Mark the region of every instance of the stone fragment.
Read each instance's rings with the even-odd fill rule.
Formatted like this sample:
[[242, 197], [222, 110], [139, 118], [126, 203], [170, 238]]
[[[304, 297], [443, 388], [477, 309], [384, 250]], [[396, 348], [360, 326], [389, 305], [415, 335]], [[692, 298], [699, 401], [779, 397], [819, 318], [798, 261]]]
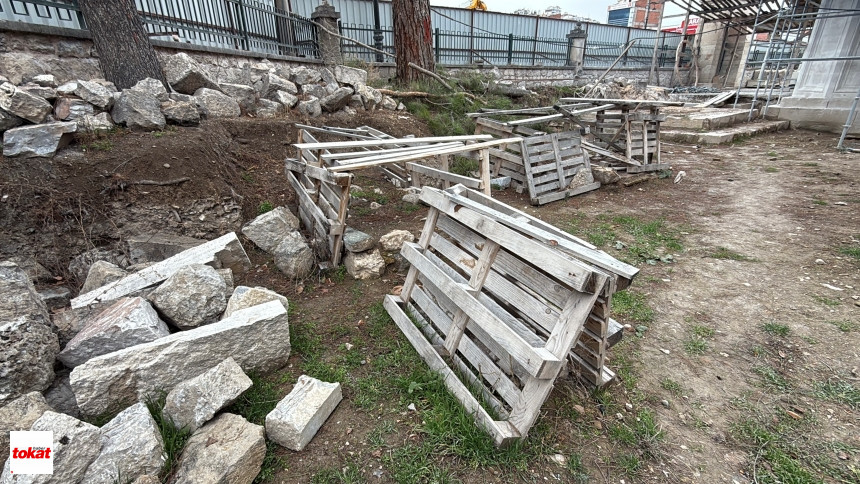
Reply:
[[187, 102], [170, 100], [161, 104], [161, 111], [168, 123], [183, 126], [197, 126], [200, 122], [200, 112], [195, 102]]
[[9, 259], [8, 262], [11, 262], [17, 265], [19, 269], [25, 272], [33, 283], [40, 282], [53, 282], [54, 280], [53, 275], [41, 264], [32, 257], [27, 257], [17, 256]]
[[163, 390], [168, 392], [181, 382], [194, 377], [215, 366], [228, 356], [232, 356], [245, 372], [270, 372], [285, 365], [290, 355], [290, 339], [287, 311], [280, 302], [274, 301], [232, 313], [230, 317], [216, 323], [173, 334], [150, 343], [146, 343], [94, 358], [72, 370], [70, 382], [82, 413], [86, 415], [98, 415], [126, 404], [142, 400]]
[[238, 102], [229, 96], [213, 89], [205, 88], [201, 88], [194, 92], [195, 102], [200, 112], [201, 116], [205, 118], [224, 117], [237, 117], [241, 115], [241, 109]]
[[357, 111], [356, 110], [349, 106], [345, 106], [343, 109], [343, 111], [346, 115], [350, 116], [354, 116], [357, 115]]
[[219, 89], [218, 85], [192, 57], [184, 53], [180, 53], [166, 57], [162, 61], [162, 65], [166, 79], [169, 84], [175, 91], [185, 94], [195, 94], [200, 88]]
[[77, 131], [77, 124], [73, 122], [55, 122], [45, 124], [25, 126], [10, 129], [5, 132], [3, 138], [3, 155], [7, 157], [15, 157], [19, 156], [27, 158], [42, 157], [52, 158], [57, 150], [68, 144], [72, 138], [71, 134]]
[[4, 406], [0, 406], [0, 445], [0, 449], [5, 450], [9, 449], [9, 431], [15, 431], [30, 430], [31, 425], [45, 412], [52, 410], [41, 393], [35, 391], [22, 395]]
[[93, 105], [77, 97], [62, 97], [55, 102], [53, 114], [56, 120], [75, 120], [87, 115], [93, 115], [95, 112]]
[[55, 77], [50, 74], [42, 74], [36, 76], [32, 78], [32, 82], [38, 85], [43, 87], [47, 87], [56, 88], [58, 84]]
[[81, 288], [80, 293], [83, 294], [123, 278], [128, 274], [125, 270], [110, 262], [103, 260], [97, 260], [90, 265], [86, 280]]
[[23, 394], [46, 389], [54, 379], [54, 361], [59, 349], [57, 337], [51, 330], [51, 324], [46, 306], [37, 293], [28, 275], [13, 263], [3, 261], [0, 265], [0, 340], [0, 405], [1, 406]]
[[386, 95], [387, 96], [383, 96], [382, 104], [382, 108], [390, 110], [396, 110], [398, 105], [397, 101], [395, 100], [391, 97]]
[[353, 93], [352, 89], [348, 87], [340, 87], [333, 93], [325, 97], [320, 100], [321, 107], [328, 112], [335, 112], [346, 106], [349, 102]]
[[0, 84], [0, 108], [7, 113], [37, 124], [43, 122], [51, 111], [51, 105], [44, 99], [17, 88], [12, 84], [8, 82]]
[[69, 378], [70, 370], [64, 369], [57, 373], [55, 380], [47, 390], [43, 392], [46, 402], [51, 406], [54, 411], [66, 414], [79, 419], [81, 418], [81, 413], [70, 384]]
[[64, 96], [73, 95], [78, 88], [78, 82], [72, 81], [63, 84], [56, 88], [58, 95]]
[[150, 294], [150, 299], [155, 307], [167, 320], [181, 329], [185, 330], [212, 323], [218, 320], [226, 306], [226, 285], [224, 279], [210, 266], [199, 264], [192, 264], [181, 268]]
[[106, 261], [118, 266], [122, 266], [127, 265], [126, 261], [118, 252], [100, 248], [95, 248], [82, 253], [72, 259], [69, 264], [68, 269], [75, 279], [83, 281], [88, 275], [91, 267], [97, 260]]
[[301, 451], [312, 439], [340, 402], [342, 398], [340, 383], [327, 383], [302, 374], [290, 393], [278, 403], [274, 410], [267, 415], [265, 423], [266, 433], [269, 439], [285, 447], [295, 451]]
[[19, 89], [25, 92], [43, 99], [50, 102], [57, 98], [57, 94], [56, 89], [52, 88], [35, 85], [25, 85], [23, 86], [19, 86]]
[[129, 484], [161, 484], [161, 480], [159, 479], [157, 475], [141, 475]]
[[294, 83], [275, 74], [268, 73], [263, 78], [263, 89], [261, 93], [261, 97], [266, 98], [273, 99], [271, 96], [278, 91], [283, 91], [294, 95], [298, 93], [298, 88]]
[[243, 113], [255, 113], [257, 93], [253, 87], [247, 85], [226, 83], [223, 83], [219, 85], [224, 93], [235, 100], [239, 104], [240, 108]]
[[341, 84], [345, 84], [356, 88], [367, 83], [367, 71], [342, 65], [337, 65], [334, 69], [334, 73], [337, 81]]
[[229, 300], [224, 314], [224, 318], [230, 317], [236, 311], [272, 301], [279, 301], [283, 304], [285, 308], [289, 309], [289, 302], [287, 298], [271, 290], [261, 287], [255, 287], [239, 286], [234, 289]]
[[69, 308], [51, 313], [51, 322], [53, 331], [57, 334], [61, 348], [65, 347], [77, 334], [84, 326], [87, 321], [106, 308], [107, 304], [95, 304], [84, 308], [74, 309]]
[[186, 102], [194, 103], [194, 99], [193, 95], [179, 93], [177, 92], [170, 92], [169, 95], [169, 100], [175, 101]]
[[41, 475], [35, 474], [15, 476], [14, 482], [10, 475], [10, 463], [8, 458], [2, 473], [2, 483], [76, 483], [81, 482], [88, 467], [99, 454], [100, 446], [100, 432], [99, 428], [70, 416], [46, 410], [31, 426], [30, 431], [53, 431], [52, 453], [53, 457], [53, 475]]
[[355, 89], [360, 96], [366, 110], [373, 110], [377, 105], [381, 105], [384, 96], [376, 89], [370, 86], [362, 85]]
[[353, 278], [363, 280], [380, 277], [385, 268], [385, 261], [377, 248], [371, 252], [357, 253], [347, 252], [344, 262], [348, 272]]
[[334, 74], [328, 67], [322, 67], [318, 69], [320, 74], [322, 83], [328, 84], [337, 84], [337, 79]]
[[281, 104], [286, 108], [291, 108], [295, 106], [298, 102], [298, 97], [285, 91], [279, 90], [271, 95], [273, 100]]
[[308, 100], [300, 101], [297, 105], [297, 109], [300, 114], [305, 116], [312, 117], [316, 117], [322, 114], [322, 111], [319, 98], [311, 96]]
[[250, 423], [241, 416], [225, 413], [220, 415], [194, 433], [188, 441], [178, 461], [173, 484], [212, 483], [251, 484], [260, 472], [266, 451], [264, 427]]
[[258, 99], [256, 107], [256, 115], [260, 118], [272, 118], [280, 116], [284, 113], [285, 109], [284, 105], [278, 102], [265, 99]]
[[115, 125], [109, 113], [103, 112], [96, 115], [86, 115], [77, 120], [78, 132], [95, 132], [108, 131], [114, 128]]
[[225, 284], [225, 294], [232, 294], [234, 287], [234, 282], [233, 271], [228, 268], [223, 269], [216, 269], [216, 271], [220, 277], [224, 280]]
[[318, 83], [321, 79], [321, 74], [317, 71], [303, 66], [293, 69], [291, 72], [290, 80], [295, 83], [301, 85]]
[[383, 249], [387, 251], [399, 252], [405, 242], [411, 242], [415, 240], [414, 234], [406, 230], [394, 230], [382, 236], [379, 241]]
[[103, 110], [109, 110], [113, 103], [113, 91], [101, 84], [93, 81], [76, 80], [78, 87], [74, 92], [77, 96]]
[[260, 215], [242, 228], [242, 233], [263, 250], [270, 253], [276, 249], [285, 235], [299, 229], [299, 223], [298, 218], [294, 215], [285, 207], [279, 206], [270, 211]]
[[604, 185], [616, 183], [620, 181], [620, 177], [616, 171], [611, 168], [592, 165], [591, 170], [594, 180]]
[[128, 481], [142, 475], [159, 473], [164, 463], [164, 448], [162, 436], [156, 423], [145, 404], [141, 402], [127, 408], [111, 420], [100, 429], [100, 453], [87, 469], [82, 481], [88, 484], [111, 484]]
[[420, 202], [420, 193], [408, 193], [404, 195], [403, 194], [402, 201], [406, 203], [417, 204]]
[[68, 368], [74, 368], [95, 357], [143, 343], [150, 342], [169, 335], [170, 331], [149, 303], [140, 297], [120, 299], [85, 323], [81, 330], [64, 348], [58, 355], [58, 359]]
[[300, 232], [294, 231], [284, 236], [278, 246], [271, 252], [274, 257], [275, 264], [282, 273], [292, 279], [300, 279], [310, 275], [314, 267], [315, 261], [313, 252]]
[[328, 90], [324, 86], [317, 84], [309, 84], [301, 86], [301, 94], [304, 96], [311, 96], [316, 97], [321, 99], [330, 94]]
[[21, 118], [5, 111], [0, 108], [0, 132], [22, 125], [25, 121]]
[[376, 242], [374, 238], [368, 234], [350, 227], [347, 227], [344, 234], [343, 239], [344, 245], [347, 251], [357, 253], [364, 252], [373, 248]]
[[218, 411], [229, 406], [245, 391], [252, 386], [253, 382], [233, 359], [228, 357], [218, 365], [195, 377], [179, 384], [167, 395], [163, 412], [164, 416], [169, 417], [178, 428], [187, 428], [193, 432], [210, 420]]
[[71, 291], [66, 287], [59, 286], [46, 289], [39, 291], [38, 293], [49, 310], [54, 310], [62, 308], [69, 304], [71, 297]]
[[132, 129], [153, 130], [159, 130], [164, 128], [166, 121], [164, 116], [161, 111], [161, 104], [155, 96], [149, 93], [137, 90], [129, 89], [124, 89], [111, 111], [111, 116], [116, 123], [124, 125]]
[[102, 78], [96, 78], [91, 81], [101, 85], [106, 88], [110, 91], [114, 93], [118, 92], [116, 85], [112, 82]]
[[160, 102], [165, 102], [169, 100], [169, 94], [166, 88], [162, 82], [156, 79], [150, 78], [146, 78], [136, 83], [131, 89], [147, 93], [155, 97]]

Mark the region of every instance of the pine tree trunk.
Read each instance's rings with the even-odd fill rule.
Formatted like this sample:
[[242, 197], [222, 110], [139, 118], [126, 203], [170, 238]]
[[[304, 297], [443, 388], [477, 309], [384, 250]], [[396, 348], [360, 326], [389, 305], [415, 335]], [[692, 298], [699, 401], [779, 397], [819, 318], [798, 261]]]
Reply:
[[418, 71], [409, 67], [410, 62], [431, 71], [435, 71], [435, 62], [432, 49], [432, 33], [429, 0], [393, 0], [394, 34], [394, 44], [397, 78], [402, 82], [406, 83], [417, 80], [423, 75]]
[[138, 14], [133, 0], [79, 0], [79, 5], [93, 40], [105, 78], [116, 85], [118, 89], [130, 88], [139, 81], [148, 77], [160, 80], [167, 88], [167, 83], [156, 53], [150, 42], [142, 21]]

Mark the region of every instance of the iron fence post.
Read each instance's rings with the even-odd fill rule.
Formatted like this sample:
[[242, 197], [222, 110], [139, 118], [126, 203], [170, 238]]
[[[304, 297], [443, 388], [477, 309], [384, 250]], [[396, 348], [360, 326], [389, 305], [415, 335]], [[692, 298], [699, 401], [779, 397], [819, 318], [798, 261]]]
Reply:
[[512, 66], [513, 49], [514, 37], [512, 33], [511, 32], [508, 36], [508, 53], [507, 64]]
[[245, 7], [244, 0], [237, 0], [239, 10], [240, 22], [240, 26], [243, 38], [243, 46], [244, 50], [250, 50], [249, 35], [247, 27]]
[[440, 52], [441, 44], [441, 39], [440, 41], [441, 32], [438, 26], [435, 30], [435, 47], [434, 45], [436, 63], [439, 64], [441, 63], [441, 50]]

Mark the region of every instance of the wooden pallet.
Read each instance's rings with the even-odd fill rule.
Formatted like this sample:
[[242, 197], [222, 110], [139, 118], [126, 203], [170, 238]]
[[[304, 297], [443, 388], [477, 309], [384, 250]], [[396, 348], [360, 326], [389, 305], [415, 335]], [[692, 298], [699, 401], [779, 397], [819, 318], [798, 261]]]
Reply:
[[[612, 374], [604, 369], [600, 339], [605, 345], [609, 332], [609, 300], [620, 278], [625, 279], [636, 270], [570, 236], [558, 240], [558, 229], [543, 230], [544, 224], [482, 194], [457, 186], [445, 191], [424, 187], [420, 199], [431, 207], [418, 244], [405, 244], [401, 253], [412, 265], [399, 296], [386, 295], [384, 307], [430, 367], [441, 374], [448, 388], [500, 446], [526, 437], [569, 356], [600, 385]], [[623, 276], [604, 268], [616, 267]], [[573, 256], [581, 252], [584, 258]]]
[[[600, 184], [594, 181], [587, 152], [581, 148], [579, 132], [569, 131], [525, 138], [523, 144], [525, 148], [523, 152], [524, 167], [532, 205], [539, 205], [587, 192], [599, 188]], [[583, 183], [576, 186], [569, 186], [571, 182], [579, 174]]]

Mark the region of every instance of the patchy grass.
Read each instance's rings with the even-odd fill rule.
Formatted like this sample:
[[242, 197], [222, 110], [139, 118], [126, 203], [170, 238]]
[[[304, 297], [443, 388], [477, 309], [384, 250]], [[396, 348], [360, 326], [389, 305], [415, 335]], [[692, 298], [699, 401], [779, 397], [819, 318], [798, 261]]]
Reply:
[[163, 445], [163, 453], [165, 461], [159, 474], [160, 479], [166, 483], [173, 473], [180, 457], [181, 453], [192, 433], [188, 428], [177, 428], [172, 419], [166, 416], [162, 413], [166, 400], [167, 392], [162, 392], [156, 397], [151, 397], [146, 400], [146, 405], [156, 424], [162, 437]]
[[456, 174], [463, 176], [467, 176], [471, 173], [479, 170], [479, 165], [477, 161], [461, 156], [454, 156], [449, 167], [450, 172]]
[[567, 469], [570, 474], [571, 482], [575, 484], [586, 484], [590, 481], [590, 476], [585, 466], [582, 461], [582, 456], [578, 453], [573, 453], [568, 458], [567, 465]]
[[860, 260], [860, 247], [841, 247], [838, 251], [842, 254], [858, 260]]
[[828, 321], [825, 321], [829, 324], [833, 325], [841, 331], [846, 332], [858, 331], [859, 325], [858, 327], [858, 323], [848, 320], [832, 320]]
[[388, 197], [381, 193], [377, 193], [372, 190], [356, 190], [350, 192], [350, 196], [354, 198], [364, 199], [370, 202], [375, 202], [381, 205], [384, 205], [388, 203]]
[[267, 200], [262, 202], [261, 202], [258, 208], [258, 214], [264, 214], [272, 211], [274, 208], [273, 204], [269, 201]]
[[830, 379], [825, 382], [816, 383], [814, 387], [813, 394], [818, 398], [840, 404], [846, 405], [856, 410], [860, 408], [860, 389], [850, 383], [839, 381], [834, 379]]
[[764, 168], [764, 172], [769, 173], [774, 173], [779, 172], [779, 169], [775, 167], [771, 166], [768, 166]]
[[648, 323], [654, 321], [654, 311], [647, 303], [647, 299], [645, 295], [640, 293], [625, 290], [614, 293], [611, 302], [611, 308], [613, 313], [617, 318], [639, 322]]
[[684, 348], [687, 353], [694, 356], [698, 356], [704, 354], [708, 350], [709, 346], [707, 341], [703, 338], [694, 336], [684, 342]]
[[251, 387], [243, 393], [239, 397], [229, 408], [228, 412], [240, 415], [250, 422], [259, 425], [264, 425], [266, 416], [273, 410], [277, 404], [284, 396], [279, 389], [277, 382], [265, 379], [257, 374], [251, 373], [249, 375], [253, 383]]
[[661, 387], [675, 397], [681, 396], [683, 392], [683, 388], [681, 384], [674, 380], [668, 377], [664, 377], [660, 382]]
[[311, 480], [311, 484], [364, 484], [366, 481], [362, 475], [359, 466], [351, 462], [341, 468], [326, 468], [316, 473]]
[[277, 452], [280, 447], [271, 440], [266, 440], [266, 451], [260, 472], [253, 481], [256, 484], [270, 482], [274, 479], [275, 475], [278, 471], [287, 469], [287, 463], [283, 456], [279, 455]]
[[788, 439], [796, 430], [796, 424], [785, 419], [780, 420], [776, 419], [776, 423], [771, 422], [766, 424], [753, 419], [745, 419], [733, 425], [731, 431], [733, 436], [751, 454], [751, 475], [755, 476], [756, 482], [773, 484], [782, 483], [804, 484], [822, 482], [802, 460], [802, 451]]
[[701, 338], [709, 338], [713, 337], [715, 333], [715, 329], [708, 326], [700, 325], [696, 324], [691, 327], [691, 331], [694, 336]]
[[744, 255], [730, 249], [723, 247], [718, 247], [708, 254], [708, 257], [716, 259], [729, 260], [739, 261], [754, 262], [758, 262], [758, 259]]
[[790, 332], [789, 326], [782, 324], [774, 322], [767, 322], [761, 327], [765, 332], [774, 336], [783, 337], [787, 337]]
[[812, 295], [813, 300], [825, 306], [830, 307], [835, 307], [840, 305], [842, 303], [838, 299], [828, 298], [830, 297], [816, 295]]
[[772, 366], [761, 366], [754, 368], [754, 372], [760, 376], [765, 386], [782, 392], [785, 392], [789, 390], [791, 386], [789, 382], [778, 372]]

